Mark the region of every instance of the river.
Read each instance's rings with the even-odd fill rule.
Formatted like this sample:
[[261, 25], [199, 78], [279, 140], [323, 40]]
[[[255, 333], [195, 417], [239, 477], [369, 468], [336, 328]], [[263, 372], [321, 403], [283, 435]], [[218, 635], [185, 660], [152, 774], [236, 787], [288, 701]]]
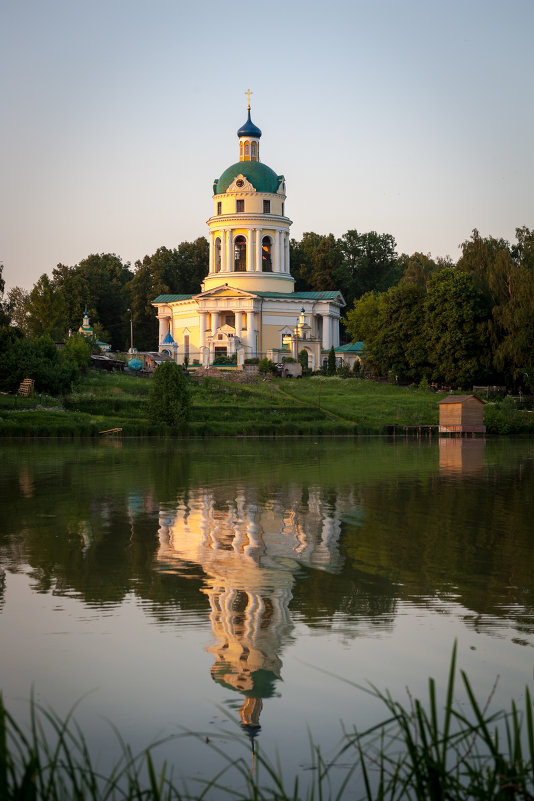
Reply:
[[[284, 777], [312, 775], [309, 734], [328, 760], [352, 725], [362, 729], [386, 715], [379, 701], [359, 688], [370, 683], [404, 701], [410, 694], [426, 697], [428, 676], [444, 687], [454, 641], [458, 643], [458, 660], [483, 702], [493, 691], [492, 707], [508, 706], [511, 698], [521, 701], [532, 678], [534, 634], [534, 441], [493, 439], [392, 440], [383, 438], [317, 439], [186, 441], [117, 440], [61, 442], [36, 441], [3, 443], [1, 465], [0, 565], [6, 573], [0, 588], [0, 687], [6, 705], [19, 721], [27, 721], [29, 696], [63, 716], [77, 703], [75, 717], [103, 769], [119, 753], [115, 726], [135, 750], [172, 735], [157, 753], [174, 765], [174, 774], [202, 782], [239, 755], [246, 766], [259, 752], [279, 760]], [[228, 786], [239, 786], [239, 778], [228, 772]], [[342, 778], [345, 765], [332, 771]]]

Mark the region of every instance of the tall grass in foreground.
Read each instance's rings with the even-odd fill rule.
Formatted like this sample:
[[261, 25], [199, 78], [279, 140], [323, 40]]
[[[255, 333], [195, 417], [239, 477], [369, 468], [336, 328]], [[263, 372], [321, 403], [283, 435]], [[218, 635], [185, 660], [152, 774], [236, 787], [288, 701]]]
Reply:
[[[232, 762], [215, 740], [211, 747], [228, 760], [228, 766], [211, 779], [197, 782], [192, 792], [180, 778], [181, 791], [174, 782], [173, 773], [165, 763], [156, 771], [153, 754], [158, 743], [138, 755], [133, 754], [118, 734], [121, 755], [110, 773], [103, 775], [96, 769], [82, 731], [70, 715], [64, 721], [32, 702], [28, 734], [15, 721], [0, 700], [0, 798], [21, 801], [62, 801], [127, 799], [133, 801], [184, 801], [229, 798], [240, 801], [341, 801], [349, 798], [367, 801], [461, 801], [475, 799], [502, 801], [534, 800], [534, 731], [531, 696], [526, 689], [524, 714], [512, 702], [510, 711], [489, 712], [491, 697], [481, 706], [464, 671], [460, 673], [467, 700], [463, 705], [455, 701], [456, 652], [454, 648], [444, 702], [438, 701], [434, 679], [429, 679], [429, 697], [426, 704], [410, 697], [407, 707], [377, 689], [366, 690], [383, 702], [387, 711], [386, 720], [364, 732], [346, 732], [334, 760], [325, 761], [318, 747], [311, 744], [313, 779], [302, 788], [298, 777], [283, 777], [281, 768], [257, 752], [255, 770], [251, 772], [248, 758]], [[241, 782], [241, 790], [230, 789], [226, 775], [233, 768]], [[334, 768], [338, 777], [332, 781]]]

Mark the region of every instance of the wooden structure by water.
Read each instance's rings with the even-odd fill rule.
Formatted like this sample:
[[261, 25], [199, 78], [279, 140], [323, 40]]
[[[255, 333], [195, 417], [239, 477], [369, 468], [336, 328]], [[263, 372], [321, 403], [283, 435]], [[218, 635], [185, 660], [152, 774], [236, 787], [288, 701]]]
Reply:
[[474, 395], [452, 395], [439, 402], [439, 433], [460, 436], [467, 434], [483, 434], [487, 431], [484, 422], [484, 408], [485, 402]]

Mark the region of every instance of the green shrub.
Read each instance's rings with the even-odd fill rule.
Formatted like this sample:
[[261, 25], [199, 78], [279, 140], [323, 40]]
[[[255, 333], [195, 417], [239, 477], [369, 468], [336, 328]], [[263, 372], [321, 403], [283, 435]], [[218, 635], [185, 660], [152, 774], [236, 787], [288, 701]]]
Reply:
[[150, 390], [147, 407], [148, 417], [155, 423], [162, 423], [168, 426], [184, 427], [190, 418], [190, 396], [187, 377], [181, 368], [173, 362], [165, 361], [155, 371]]

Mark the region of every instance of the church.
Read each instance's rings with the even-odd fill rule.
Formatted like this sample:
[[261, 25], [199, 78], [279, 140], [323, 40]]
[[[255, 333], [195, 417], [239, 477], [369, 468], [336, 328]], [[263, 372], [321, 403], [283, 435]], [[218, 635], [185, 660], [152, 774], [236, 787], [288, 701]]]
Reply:
[[250, 93], [249, 98], [246, 122], [237, 130], [239, 160], [226, 169], [213, 181], [213, 213], [207, 222], [209, 229], [209, 271], [202, 284], [200, 293], [192, 295], [159, 295], [152, 303], [156, 307], [159, 324], [159, 351], [168, 353], [179, 363], [197, 364], [207, 367], [219, 356], [230, 358], [238, 365], [243, 365], [246, 359], [266, 357], [279, 364], [285, 356], [295, 358], [304, 349], [308, 356], [308, 367], [314, 370], [321, 366], [331, 347], [339, 347], [339, 323], [341, 310], [345, 303], [339, 291], [295, 292], [290, 269], [290, 220], [286, 214], [286, 179], [260, 160], [261, 131], [251, 120]]

